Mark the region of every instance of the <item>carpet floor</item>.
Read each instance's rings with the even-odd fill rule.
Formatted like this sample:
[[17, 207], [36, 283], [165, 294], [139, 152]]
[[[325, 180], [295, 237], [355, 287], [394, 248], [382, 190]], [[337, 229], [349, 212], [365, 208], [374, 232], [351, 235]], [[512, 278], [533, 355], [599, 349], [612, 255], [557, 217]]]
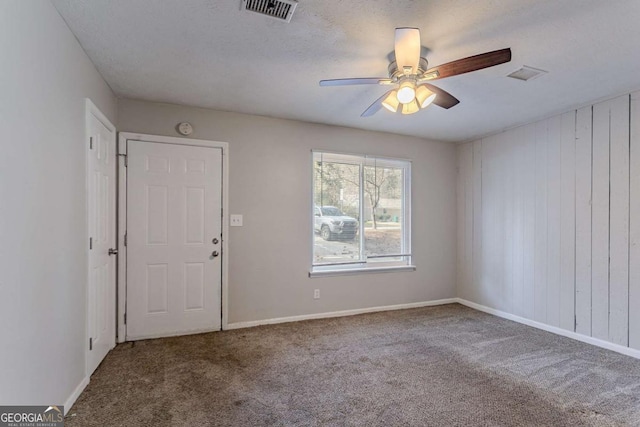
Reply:
[[65, 419], [67, 427], [118, 426], [533, 426], [599, 426], [640, 425], [640, 361], [622, 355], [453, 304], [442, 306], [394, 311], [128, 343], [119, 345], [107, 356]]

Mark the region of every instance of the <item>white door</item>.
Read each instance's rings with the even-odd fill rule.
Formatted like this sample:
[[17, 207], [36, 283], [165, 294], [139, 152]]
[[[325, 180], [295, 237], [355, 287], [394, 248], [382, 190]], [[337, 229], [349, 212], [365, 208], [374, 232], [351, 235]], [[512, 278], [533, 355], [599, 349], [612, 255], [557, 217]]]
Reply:
[[127, 145], [127, 312], [126, 335], [128, 340], [194, 333], [221, 329], [222, 150], [218, 148], [136, 141], [128, 140]]
[[115, 216], [116, 212], [116, 179], [115, 128], [103, 118], [99, 119], [90, 109], [87, 115], [87, 129], [89, 137], [89, 146], [87, 163], [88, 179], [88, 218], [89, 244], [88, 258], [89, 266], [88, 289], [88, 316], [89, 350], [87, 358], [88, 376], [94, 371], [107, 354], [115, 345], [116, 260], [114, 254], [110, 255], [108, 250], [116, 248]]

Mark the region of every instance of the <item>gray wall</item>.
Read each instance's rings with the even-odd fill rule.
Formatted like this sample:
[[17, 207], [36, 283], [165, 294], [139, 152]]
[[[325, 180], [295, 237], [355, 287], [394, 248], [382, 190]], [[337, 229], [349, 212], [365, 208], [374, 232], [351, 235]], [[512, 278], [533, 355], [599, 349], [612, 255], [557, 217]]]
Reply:
[[458, 211], [458, 297], [525, 318], [623, 346], [640, 350], [640, 92], [615, 98], [459, 146]]
[[[230, 228], [229, 279], [229, 323], [432, 300], [455, 296], [455, 184], [456, 152], [453, 144], [383, 133], [172, 105], [129, 100], [118, 100], [119, 131], [176, 136], [175, 127], [178, 122], [189, 121], [194, 127], [193, 138], [225, 141], [230, 143], [230, 212], [244, 214], [244, 227]], [[311, 148], [412, 159], [413, 249], [416, 272], [389, 273], [334, 277], [308, 278], [311, 259], [310, 211], [311, 197]], [[321, 289], [321, 299], [313, 300], [314, 288]]]
[[0, 4], [0, 51], [3, 55], [0, 70], [0, 126], [2, 130], [0, 152], [0, 316], [2, 326], [0, 336], [0, 403], [5, 404], [62, 404], [83, 380], [85, 372], [86, 327], [85, 323], [86, 293], [85, 160], [84, 131], [85, 97], [89, 97], [114, 122], [116, 118], [116, 99], [59, 15], [49, 1], [2, 0]]

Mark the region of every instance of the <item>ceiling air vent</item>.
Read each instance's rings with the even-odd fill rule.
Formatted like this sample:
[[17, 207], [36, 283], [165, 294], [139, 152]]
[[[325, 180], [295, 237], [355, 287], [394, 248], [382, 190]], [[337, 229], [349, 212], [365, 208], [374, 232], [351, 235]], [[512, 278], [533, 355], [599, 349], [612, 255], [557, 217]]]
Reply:
[[241, 10], [245, 10], [261, 14], [281, 21], [290, 22], [291, 19], [297, 5], [297, 1], [293, 0], [242, 0], [241, 5]]
[[542, 75], [547, 73], [547, 71], [526, 66], [523, 67], [507, 75], [509, 77], [520, 80], [527, 81], [538, 77]]

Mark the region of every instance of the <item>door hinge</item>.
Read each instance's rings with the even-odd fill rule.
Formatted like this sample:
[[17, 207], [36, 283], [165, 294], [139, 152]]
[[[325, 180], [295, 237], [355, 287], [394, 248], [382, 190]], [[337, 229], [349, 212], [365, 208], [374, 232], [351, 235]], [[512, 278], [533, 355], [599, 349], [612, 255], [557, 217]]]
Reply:
[[127, 244], [127, 232], [125, 232], [124, 237], [124, 245], [126, 248]]
[[92, 348], [92, 338], [90, 338], [89, 341], [89, 349], [91, 352]]
[[90, 150], [94, 149], [93, 148], [93, 137], [88, 138], [90, 139]]
[[577, 329], [577, 315], [574, 315], [574, 333]]
[[118, 154], [118, 156], [124, 157], [124, 166], [127, 167], [128, 167], [128, 158], [127, 154]]
[[127, 313], [124, 313], [124, 323], [126, 326], [127, 322]]
[[93, 248], [93, 241], [92, 237], [90, 237], [89, 242], [89, 249], [92, 250]]

